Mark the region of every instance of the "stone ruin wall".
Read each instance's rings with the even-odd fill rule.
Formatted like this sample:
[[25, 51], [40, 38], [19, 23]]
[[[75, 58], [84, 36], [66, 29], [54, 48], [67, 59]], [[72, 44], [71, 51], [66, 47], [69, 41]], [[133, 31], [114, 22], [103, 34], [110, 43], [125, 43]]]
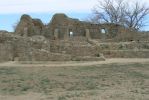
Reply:
[[[103, 58], [97, 57], [94, 55], [93, 54], [95, 53], [96, 49], [92, 48], [92, 46], [89, 46], [87, 49], [87, 46], [81, 46], [83, 45], [78, 46], [56, 45], [55, 44], [53, 48], [52, 46], [55, 42], [53, 43], [44, 37], [45, 36], [38, 35], [30, 37], [24, 37], [20, 36], [10, 33], [1, 33], [0, 31], [0, 61], [58, 61], [83, 60], [104, 60]], [[80, 53], [80, 51], [82, 52], [84, 53]], [[58, 48], [55, 48], [56, 47]], [[60, 48], [62, 49], [59, 49]], [[83, 55], [80, 55], [81, 54]]]
[[[106, 40], [110, 39], [114, 41], [123, 41], [138, 40], [136, 31], [132, 30], [130, 30], [119, 25], [113, 24], [95, 24], [83, 21], [79, 21], [78, 19], [73, 19], [68, 17], [64, 14], [55, 14], [52, 19], [50, 23], [47, 26], [47, 28], [49, 32], [51, 35], [51, 39], [66, 39], [66, 40], [71, 37], [81, 36], [81, 37], [85, 37], [91, 39], [100, 39], [105, 41]], [[70, 32], [71, 32], [74, 34], [71, 36]], [[105, 33], [102, 33], [102, 31], [105, 31]], [[130, 37], [130, 33], [134, 35], [132, 35]]]
[[72, 57], [79, 56], [89, 56], [96, 57], [97, 54], [100, 54], [100, 50], [95, 46], [87, 42], [89, 41], [85, 38], [77, 37], [75, 37], [75, 38], [67, 40], [68, 41], [63, 40], [55, 41], [51, 41], [50, 44], [50, 50], [51, 52], [60, 53], [68, 54], [74, 56]]
[[66, 54], [64, 55], [65, 54], [54, 53], [50, 52], [50, 42], [46, 38], [42, 36], [24, 37], [20, 36], [10, 33], [6, 33], [0, 32], [0, 62], [3, 61], [60, 61], [71, 60], [71, 56]]
[[[127, 58], [128, 57], [130, 53], [126, 52], [122, 52], [118, 53], [116, 50], [114, 51], [105, 51], [99, 46], [93, 44], [88, 41], [89, 40], [93, 39], [97, 39], [101, 41], [109, 40], [113, 42], [114, 41], [124, 41], [137, 40], [138, 38], [135, 31], [129, 30], [126, 28], [113, 24], [93, 24], [86, 22], [80, 21], [77, 19], [73, 19], [68, 17], [64, 14], [55, 14], [52, 19], [50, 23], [48, 25], [44, 25], [40, 19], [34, 19], [27, 15], [23, 15], [20, 20], [18, 24], [14, 33], [4, 32], [0, 32], [0, 61], [12, 61], [16, 60], [23, 61], [48, 61], [55, 60], [53, 61], [62, 60], [68, 60], [79, 59], [86, 60], [82, 57], [86, 57], [88, 56], [93, 57], [97, 57], [101, 53], [105, 54], [106, 57], [121, 57], [127, 55]], [[141, 57], [146, 57], [146, 53], [142, 53], [141, 51], [140, 55], [141, 55], [145, 55]], [[104, 28], [105, 32], [104, 34], [100, 31]], [[70, 34], [70, 32], [73, 32], [73, 35]], [[95, 58], [94, 60], [100, 60]], [[110, 47], [112, 46], [108, 46], [106, 47]], [[147, 50], [146, 52], [149, 54]], [[129, 54], [124, 54], [127, 53]]]
[[[130, 30], [123, 27], [119, 25], [111, 24], [94, 24], [87, 22], [77, 20], [79, 19], [74, 19], [70, 18], [64, 14], [55, 14], [52, 19], [48, 25], [44, 25], [40, 19], [33, 19], [28, 15], [23, 15], [20, 20], [20, 21], [16, 27], [15, 34], [22, 36], [27, 36], [42, 35], [50, 39], [62, 39], [66, 40], [70, 38], [70, 37], [74, 37], [78, 36], [85, 37], [91, 39], [100, 39], [105, 41], [106, 40], [110, 39], [114, 41], [119, 41], [123, 40], [124, 41], [133, 40], [137, 40], [137, 37], [136, 32]], [[105, 33], [102, 33], [102, 31], [105, 31]], [[130, 36], [131, 35], [129, 33], [134, 34]], [[125, 34], [128, 33], [127, 35]]]
[[[0, 61], [8, 61], [23, 60], [23, 61], [28, 60], [37, 60], [37, 59], [41, 60], [45, 60], [47, 58], [43, 58], [49, 53], [50, 47], [50, 46], [47, 40], [45, 38], [41, 36], [37, 37], [27, 38], [15, 35], [11, 33], [0, 33]], [[37, 56], [44, 54], [45, 54], [45, 56], [39, 57]]]
[[41, 20], [39, 19], [33, 19], [28, 15], [23, 15], [20, 20], [17, 26], [16, 27], [15, 32], [14, 33], [20, 36], [27, 36], [25, 37], [36, 35], [43, 35], [44, 31], [45, 31], [45, 27]]
[[[102, 36], [107, 34], [102, 34], [101, 31], [103, 29], [105, 29], [107, 32], [108, 33], [108, 31], [111, 31], [112, 28], [113, 30], [115, 26], [117, 30], [116, 31], [116, 32], [120, 31], [118, 29], [119, 27], [112, 25], [114, 26], [110, 25], [112, 26], [109, 25], [109, 26], [105, 24], [101, 25], [97, 24], [92, 24], [88, 22], [79, 21], [78, 19], [74, 19], [70, 18], [63, 14], [57, 14], [55, 15], [54, 15], [51, 21], [48, 26], [50, 33], [52, 33], [52, 38], [64, 39], [68, 39], [70, 36], [70, 32], [74, 32], [73, 33], [74, 38], [76, 36], [80, 36], [89, 38], [94, 39], [100, 39], [104, 37]], [[110, 37], [108, 35], [106, 36]], [[109, 32], [110, 33], [112, 32]]]

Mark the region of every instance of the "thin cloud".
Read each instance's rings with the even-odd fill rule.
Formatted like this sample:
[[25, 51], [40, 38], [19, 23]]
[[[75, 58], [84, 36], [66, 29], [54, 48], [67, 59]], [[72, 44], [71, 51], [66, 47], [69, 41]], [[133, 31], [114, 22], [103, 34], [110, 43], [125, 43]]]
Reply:
[[90, 12], [91, 8], [97, 3], [97, 0], [91, 0], [93, 1], [89, 0], [4, 0], [6, 1], [1, 1], [0, 6], [0, 14], [15, 13], [29, 13], [36, 12], [34, 13], [39, 12]]
[[[2, 2], [1, 0], [0, 7], [0, 14], [4, 14], [19, 13], [48, 13], [53, 12], [51, 13], [60, 12], [64, 12], [68, 13], [66, 12], [80, 13], [84, 12], [85, 13], [90, 13], [92, 8], [97, 4], [98, 4], [98, 1], [103, 1], [101, 0], [3, 0]], [[139, 1], [141, 3], [146, 2], [147, 5], [149, 5], [149, 0], [132, 0], [127, 2]]]

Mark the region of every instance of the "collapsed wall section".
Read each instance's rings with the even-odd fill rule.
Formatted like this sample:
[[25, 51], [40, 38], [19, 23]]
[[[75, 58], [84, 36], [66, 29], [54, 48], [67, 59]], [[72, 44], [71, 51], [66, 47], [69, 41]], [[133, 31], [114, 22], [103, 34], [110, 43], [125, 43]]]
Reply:
[[30, 17], [31, 16], [25, 14], [23, 15], [22, 16], [19, 22], [16, 27], [15, 32], [15, 34], [22, 36], [31, 37], [29, 36], [40, 35], [44, 36], [47, 38], [55, 40], [56, 39], [66, 40], [73, 37], [79, 37], [77, 36], [84, 37], [94, 39], [100, 39], [104, 41], [110, 39], [113, 41], [125, 41], [138, 40], [138, 35], [136, 31], [134, 30], [129, 29], [123, 26], [116, 24], [109, 23], [99, 24], [95, 24], [90, 22], [82, 21], [81, 21], [78, 19], [71, 18], [66, 15], [62, 13], [56, 13], [52, 18], [52, 19], [48, 25], [44, 25], [40, 19], [34, 19]]
[[30, 36], [39, 35], [43, 35], [45, 30], [45, 26], [44, 25], [40, 19], [32, 19], [29, 15], [23, 14], [25, 15], [22, 15], [20, 20], [17, 24], [15, 31], [15, 35], [16, 34], [20, 36], [27, 36], [25, 37]]

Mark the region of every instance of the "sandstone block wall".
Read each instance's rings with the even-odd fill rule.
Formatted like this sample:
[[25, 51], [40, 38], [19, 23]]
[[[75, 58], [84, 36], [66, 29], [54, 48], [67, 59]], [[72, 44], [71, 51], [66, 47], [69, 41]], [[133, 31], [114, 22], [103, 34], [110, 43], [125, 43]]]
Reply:
[[74, 37], [76, 38], [72, 38], [65, 41], [65, 40], [54, 41], [50, 41], [50, 51], [52, 52], [59, 53], [63, 53], [68, 54], [74, 56], [94, 56], [94, 57], [101, 52], [100, 51], [98, 48], [98, 47], [95, 46], [89, 43], [88, 43], [86, 38], [78, 37]]
[[14, 53], [12, 42], [11, 43], [12, 39], [11, 36], [13, 35], [6, 33], [8, 32], [0, 32], [0, 61], [9, 61], [13, 60], [13, 51]]
[[0, 61], [12, 61], [13, 59], [13, 51], [14, 53], [12, 45], [9, 43], [0, 43]]
[[19, 22], [16, 27], [15, 32], [15, 34], [22, 36], [28, 36], [39, 35], [43, 35], [45, 30], [45, 26], [44, 25], [40, 19], [33, 19], [28, 15], [22, 15], [22, 16]]
[[[32, 56], [35, 55], [37, 51], [39, 53], [37, 54], [42, 54], [42, 55], [46, 53], [47, 54], [51, 53], [50, 52], [50, 45], [49, 41], [42, 36], [27, 37], [23, 37], [15, 35], [11, 33], [0, 33], [0, 61], [8, 61], [21, 60], [25, 61], [27, 60], [31, 61], [32, 60], [37, 60], [36, 56]], [[47, 56], [45, 55], [46, 56], [42, 56], [37, 59], [43, 61], [41, 60], [45, 59], [44, 60], [49, 60], [44, 58]]]
[[[30, 37], [24, 37], [10, 33], [0, 33], [0, 61], [60, 61], [80, 60], [89, 60], [93, 58], [93, 57], [89, 57], [91, 56], [95, 56], [93, 54], [95, 53], [94, 48], [93, 48], [90, 46], [86, 46], [85, 38], [84, 38], [81, 40], [78, 38], [81, 42], [77, 41], [77, 43], [75, 42], [75, 38], [74, 40], [70, 42], [70, 41], [64, 43], [60, 42], [62, 44], [61, 47], [56, 45], [52, 45], [55, 47], [53, 49], [51, 45], [52, 44], [49, 40], [44, 37], [40, 35], [40, 36], [38, 35]], [[98, 60], [102, 60], [98, 58], [94, 58], [94, 59]], [[85, 56], [88, 56], [87, 59], [86, 58]], [[77, 45], [80, 44], [80, 46]], [[55, 48], [56, 47], [58, 48]]]
[[[126, 41], [127, 40], [134, 40], [136, 37], [128, 36], [131, 34], [124, 35], [127, 33], [131, 33], [135, 34], [133, 36], [137, 35], [134, 30], [132, 31], [131, 31], [127, 28], [125, 28], [122, 26], [114, 24], [107, 24], [109, 23], [101, 24], [94, 24], [89, 22], [81, 21], [77, 19], [70, 18], [66, 15], [62, 13], [57, 13], [59, 14], [55, 14], [52, 19], [48, 25], [44, 25], [40, 19], [34, 19], [32, 18], [28, 15], [23, 15], [20, 20], [17, 26], [16, 25], [15, 33], [21, 36], [25, 36], [42, 35], [48, 37], [46, 38], [55, 39], [63, 39], [67, 40], [69, 38], [79, 36], [85, 37], [93, 39], [101, 39], [105, 40], [107, 39], [111, 39], [115, 40], [116, 37], [118, 41], [122, 40]], [[124, 36], [125, 36], [125, 38], [121, 38]]]
[[[6, 31], [0, 31], [0, 61], [17, 61], [15, 60], [22, 61], [49, 61], [53, 60], [54, 61], [69, 60], [73, 60], [77, 59], [82, 60], [89, 60], [93, 59], [95, 60], [99, 59], [98, 56], [102, 53], [107, 57], [149, 57], [148, 52], [149, 47], [148, 38], [148, 34], [141, 34], [141, 35], [137, 32], [133, 30], [128, 29], [119, 25], [104, 23], [106, 24], [94, 24], [87, 22], [77, 20], [79, 19], [74, 19], [70, 18], [64, 14], [55, 14], [52, 19], [48, 25], [44, 25], [40, 19], [34, 19], [32, 18], [28, 15], [23, 15], [20, 20], [20, 21], [17, 26], [14, 33], [10, 33]], [[112, 44], [108, 43], [102, 44], [103, 41], [108, 42], [112, 42], [116, 41], [116, 42]], [[115, 43], [120, 41], [123, 42], [129, 41], [133, 41], [132, 42], [126, 43]], [[141, 42], [140, 43], [140, 39], [142, 41], [146, 40], [146, 42], [145, 43]], [[138, 41], [137, 42], [133, 42], [134, 41]]]

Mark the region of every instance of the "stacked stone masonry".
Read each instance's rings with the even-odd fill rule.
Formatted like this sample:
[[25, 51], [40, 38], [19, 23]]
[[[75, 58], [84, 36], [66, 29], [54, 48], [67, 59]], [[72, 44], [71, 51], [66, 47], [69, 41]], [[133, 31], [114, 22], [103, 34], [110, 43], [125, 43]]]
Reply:
[[103, 54], [106, 58], [115, 57], [142, 57], [149, 58], [149, 45], [148, 38], [146, 33], [141, 35], [137, 32], [119, 25], [106, 23], [104, 24], [94, 24], [89, 22], [81, 21], [77, 20], [79, 19], [74, 19], [70, 18], [64, 14], [55, 14], [49, 24], [44, 25], [40, 19], [34, 19], [27, 15], [23, 15], [18, 23], [16, 27], [15, 32], [0, 31], [0, 61], [51, 61], [80, 60], [104, 60]]

